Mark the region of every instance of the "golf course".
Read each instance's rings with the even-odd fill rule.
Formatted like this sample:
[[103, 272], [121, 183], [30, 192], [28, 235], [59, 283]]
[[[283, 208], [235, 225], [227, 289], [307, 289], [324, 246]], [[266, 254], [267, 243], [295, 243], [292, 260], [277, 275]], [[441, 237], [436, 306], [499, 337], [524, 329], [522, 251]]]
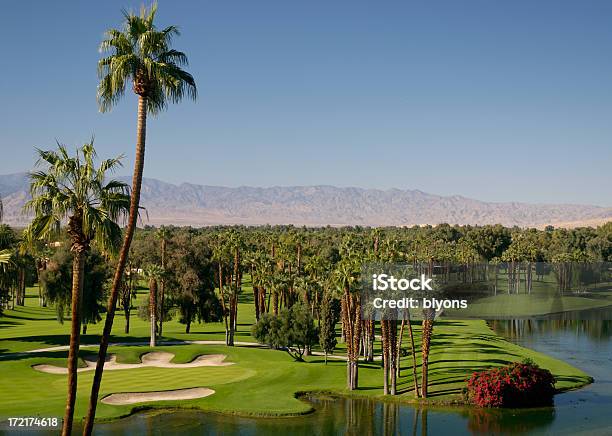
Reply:
[[[249, 333], [255, 317], [246, 282], [245, 297], [240, 303], [236, 347], [224, 346], [224, 332], [221, 323], [200, 324], [186, 335], [183, 325], [169, 321], [164, 328], [164, 338], [154, 350], [148, 347], [148, 322], [133, 320], [130, 335], [122, 334], [124, 327], [119, 317], [112, 336], [110, 351], [119, 363], [138, 364], [145, 353], [162, 351], [173, 354], [172, 364], [190, 363], [199, 356], [222, 355], [234, 365], [175, 368], [140, 367], [107, 372], [101, 390], [101, 399], [116, 393], [164, 391], [201, 387], [215, 390], [214, 394], [200, 399], [173, 401], [140, 402], [132, 405], [99, 405], [98, 418], [105, 420], [125, 416], [144, 407], [157, 408], [198, 408], [203, 410], [251, 416], [275, 416], [304, 414], [312, 411], [312, 406], [296, 397], [301, 393], [329, 393], [383, 399], [380, 361], [360, 365], [360, 391], [346, 391], [345, 380], [346, 365], [341, 344], [325, 366], [322, 356], [314, 353], [302, 362], [295, 362], [286, 352], [259, 345]], [[24, 306], [5, 312], [0, 320], [0, 371], [8, 376], [0, 380], [0, 400], [3, 417], [30, 415], [34, 409], [41, 416], [59, 416], [64, 408], [66, 375], [37, 372], [33, 367], [41, 364], [65, 367], [67, 354], [66, 324], [58, 323], [53, 309], [37, 307], [38, 290], [29, 287]], [[557, 379], [556, 388], [562, 390], [578, 388], [592, 381], [588, 374], [562, 361], [511, 343], [494, 333], [484, 321], [444, 321], [437, 322], [430, 355], [430, 403], [445, 405], [462, 402], [460, 394], [466, 379], [473, 371], [529, 358], [553, 373]], [[92, 378], [92, 372], [82, 372], [79, 376], [79, 393], [74, 416], [82, 419], [86, 411], [86, 401]], [[92, 356], [100, 330], [100, 325], [92, 325], [81, 339], [80, 366], [84, 367], [83, 359]], [[408, 357], [403, 359], [397, 401], [412, 401], [412, 379], [408, 375]], [[415, 324], [415, 339], [420, 340], [419, 325]], [[138, 295], [141, 299], [145, 293], [143, 289]]]
[[186, 2], [111, 0], [107, 2], [14, 2], [3, 5], [6, 75], [0, 82], [0, 363], [0, 434], [119, 435], [335, 436], [448, 435], [612, 435], [612, 205], [610, 199], [612, 84], [612, 2], [535, 2], [394, 2], [383, 7], [373, 2], [245, 2]]

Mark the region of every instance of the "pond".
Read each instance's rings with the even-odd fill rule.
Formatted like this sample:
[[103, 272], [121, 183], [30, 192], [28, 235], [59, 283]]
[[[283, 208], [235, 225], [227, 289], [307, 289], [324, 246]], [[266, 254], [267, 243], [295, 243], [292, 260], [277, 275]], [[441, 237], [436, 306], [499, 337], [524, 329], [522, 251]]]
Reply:
[[192, 411], [152, 411], [140, 413], [124, 419], [96, 426], [95, 435], [153, 435], [161, 434], [254, 435], [284, 434], [301, 435], [424, 435], [501, 434], [569, 434], [612, 435], [612, 322], [612, 309], [600, 309], [589, 314], [588, 320], [574, 320], [572, 314], [535, 320], [493, 321], [492, 328], [512, 341], [566, 361], [594, 376], [594, 383], [582, 389], [557, 395], [555, 399], [555, 407], [529, 410], [499, 410], [416, 408], [410, 406], [355, 399], [316, 397], [306, 398], [314, 405], [316, 412], [302, 417], [282, 418], [248, 418]]

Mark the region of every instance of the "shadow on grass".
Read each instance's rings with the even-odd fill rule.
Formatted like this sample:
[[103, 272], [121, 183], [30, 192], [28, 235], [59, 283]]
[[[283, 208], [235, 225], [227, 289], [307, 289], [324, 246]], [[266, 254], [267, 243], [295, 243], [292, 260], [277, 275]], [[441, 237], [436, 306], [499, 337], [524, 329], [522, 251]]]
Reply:
[[[220, 331], [192, 331], [188, 334], [191, 335], [224, 335], [226, 331], [222, 330], [218, 330]], [[235, 332], [235, 336], [237, 333], [239, 332]]]
[[[25, 314], [22, 316], [17, 316], [13, 314], [3, 314], [2, 317], [4, 319], [8, 318], [12, 319], [28, 321], [53, 321], [58, 319], [55, 317], [39, 317], [25, 316]], [[23, 323], [18, 323], [21, 324], [25, 324]], [[68, 318], [65, 319], [69, 319], [69, 316]]]
[[591, 378], [590, 377], [580, 376], [556, 376], [555, 378], [556, 382], [566, 382], [575, 383], [573, 384], [579, 383], [590, 382]]
[[[454, 321], [436, 320], [435, 322], [435, 326], [466, 326], [465, 322], [459, 321]], [[420, 325], [420, 323], [413, 320], [412, 324], [415, 325]]]
[[[39, 360], [42, 359], [61, 359], [65, 361], [67, 358], [68, 350], [60, 350], [56, 351], [50, 351], [35, 353], [28, 353], [24, 352], [18, 353], [10, 353], [6, 355], [0, 355], [0, 361], [15, 361], [33, 359]], [[87, 353], [81, 350], [80, 350], [79, 354], [79, 358], [83, 359], [82, 358], [87, 356]]]
[[0, 321], [0, 328], [7, 328], [13, 326], [19, 325], [23, 325], [23, 323], [20, 323], [12, 321]]

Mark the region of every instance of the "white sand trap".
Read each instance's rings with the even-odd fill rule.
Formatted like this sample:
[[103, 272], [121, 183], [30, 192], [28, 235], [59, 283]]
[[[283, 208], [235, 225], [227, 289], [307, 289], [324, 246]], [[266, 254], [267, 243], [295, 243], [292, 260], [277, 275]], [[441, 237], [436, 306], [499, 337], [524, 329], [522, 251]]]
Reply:
[[184, 400], [202, 398], [213, 394], [216, 391], [206, 388], [187, 388], [189, 389], [184, 389], [165, 391], [147, 392], [117, 393], [106, 396], [100, 401], [103, 403], [113, 405], [123, 405], [146, 402], [176, 400]]
[[[177, 368], [188, 368], [210, 366], [225, 366], [232, 365], [232, 362], [224, 362], [226, 355], [221, 354], [201, 355], [192, 361], [187, 363], [170, 363], [175, 354], [166, 352], [150, 352], [141, 356], [141, 363], [135, 364], [117, 363], [116, 359], [116, 355], [112, 354], [107, 359], [104, 366], [104, 370], [111, 370], [132, 369], [146, 367]], [[53, 365], [43, 364], [33, 365], [32, 368], [38, 371], [53, 374], [67, 374], [68, 370], [67, 368]], [[86, 367], [78, 368], [77, 372], [91, 371], [96, 369], [96, 361], [85, 359]]]

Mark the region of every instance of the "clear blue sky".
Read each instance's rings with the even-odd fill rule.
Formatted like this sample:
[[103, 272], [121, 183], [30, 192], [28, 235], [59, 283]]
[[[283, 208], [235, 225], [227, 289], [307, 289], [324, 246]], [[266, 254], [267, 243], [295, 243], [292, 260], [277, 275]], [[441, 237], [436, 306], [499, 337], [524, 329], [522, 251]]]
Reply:
[[[178, 24], [183, 34], [175, 42], [175, 47], [188, 53], [199, 90], [199, 101], [173, 106], [149, 123], [146, 175], [167, 181], [234, 186], [306, 185], [317, 184], [387, 188], [417, 189], [438, 194], [458, 194], [485, 200], [612, 204], [612, 2], [604, 0], [423, 1], [228, 1], [159, 2], [158, 26]], [[5, 2], [2, 6], [0, 36], [4, 42], [0, 59], [0, 174], [31, 169], [34, 146], [51, 147], [56, 139], [72, 146], [94, 135], [101, 156], [126, 153], [126, 166], [131, 166], [135, 136], [136, 102], [130, 94], [110, 113], [99, 114], [95, 100], [97, 47], [106, 28], [120, 25], [122, 7], [138, 8], [141, 3], [127, 0], [96, 2]]]

